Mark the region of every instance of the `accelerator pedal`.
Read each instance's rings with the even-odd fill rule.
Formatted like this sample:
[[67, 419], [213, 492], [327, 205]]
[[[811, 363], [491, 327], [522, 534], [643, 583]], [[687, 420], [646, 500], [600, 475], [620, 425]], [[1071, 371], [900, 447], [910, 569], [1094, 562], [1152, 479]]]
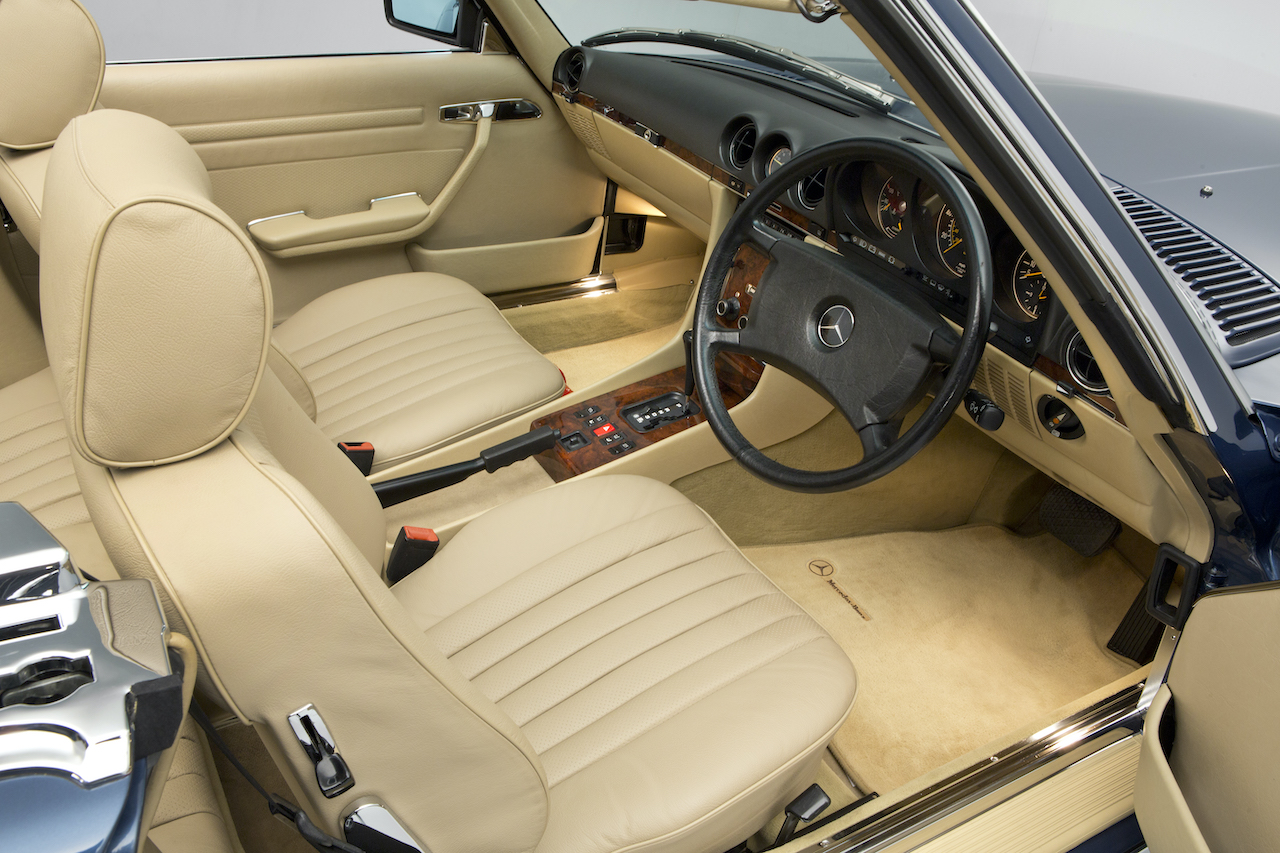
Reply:
[[1119, 520], [1102, 508], [1076, 493], [1056, 483], [1044, 497], [1039, 508], [1039, 519], [1042, 526], [1056, 537], [1084, 556], [1092, 557], [1100, 553], [1113, 542], [1122, 527]]
[[1146, 608], [1147, 590], [1145, 585], [1139, 592], [1107, 644], [1108, 649], [1141, 665], [1149, 664], [1154, 658], [1164, 631], [1164, 624], [1153, 617]]

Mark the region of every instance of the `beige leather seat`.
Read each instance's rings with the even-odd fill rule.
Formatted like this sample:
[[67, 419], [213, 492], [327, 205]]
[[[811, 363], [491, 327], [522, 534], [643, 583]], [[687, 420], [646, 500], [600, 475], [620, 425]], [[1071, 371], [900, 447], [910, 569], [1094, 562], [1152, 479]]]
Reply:
[[[433, 273], [410, 273], [365, 281], [325, 294], [278, 326], [272, 366], [325, 434], [335, 441], [369, 441], [375, 445], [374, 470], [385, 468], [527, 412], [564, 393], [564, 380], [559, 370], [519, 336], [487, 298], [457, 278]], [[105, 67], [102, 39], [90, 15], [74, 0], [5, 0], [0, 6], [0, 180], [0, 196], [22, 233], [39, 250], [44, 179], [52, 143], [70, 119], [96, 109]]]
[[[43, 270], [45, 336], [88, 508], [123, 573], [157, 580], [175, 628], [183, 625], [201, 653], [206, 687], [259, 731], [330, 833], [358, 801], [386, 804], [432, 853], [638, 850], [719, 853], [751, 834], [812, 781], [825, 746], [847, 715], [856, 691], [852, 665], [822, 629], [757, 571], [701, 511], [668, 486], [632, 476], [572, 481], [496, 509], [462, 530], [428, 565], [389, 590], [378, 573], [384, 556], [384, 515], [370, 487], [302, 410], [267, 364], [271, 286], [248, 238], [211, 203], [198, 161], [165, 127], [142, 116], [102, 110], [72, 121], [53, 152], [46, 191]], [[308, 703], [321, 713], [356, 781], [351, 791], [326, 800], [285, 718]]]

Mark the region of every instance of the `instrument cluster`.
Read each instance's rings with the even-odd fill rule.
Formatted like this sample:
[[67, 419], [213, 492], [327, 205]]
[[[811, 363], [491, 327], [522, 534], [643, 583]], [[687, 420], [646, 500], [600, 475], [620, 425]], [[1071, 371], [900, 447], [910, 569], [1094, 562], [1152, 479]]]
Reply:
[[[968, 238], [952, 209], [926, 182], [903, 170], [872, 162], [847, 164], [834, 174], [829, 219], [842, 251], [865, 250], [902, 269], [913, 272], [934, 298], [958, 310], [967, 300], [967, 260]], [[1035, 258], [1023, 247], [977, 191], [973, 194], [985, 224], [992, 251], [997, 326], [1000, 336], [1025, 352], [1034, 345], [1053, 297]]]

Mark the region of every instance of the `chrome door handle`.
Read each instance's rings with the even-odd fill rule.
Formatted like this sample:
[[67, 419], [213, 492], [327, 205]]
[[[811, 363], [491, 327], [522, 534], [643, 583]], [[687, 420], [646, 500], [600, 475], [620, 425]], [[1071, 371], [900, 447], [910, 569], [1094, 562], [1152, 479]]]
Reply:
[[526, 99], [503, 99], [499, 100], [448, 105], [440, 107], [440, 120], [446, 122], [456, 121], [475, 122], [483, 118], [491, 118], [496, 121], [535, 119], [542, 115], [541, 109], [534, 103]]

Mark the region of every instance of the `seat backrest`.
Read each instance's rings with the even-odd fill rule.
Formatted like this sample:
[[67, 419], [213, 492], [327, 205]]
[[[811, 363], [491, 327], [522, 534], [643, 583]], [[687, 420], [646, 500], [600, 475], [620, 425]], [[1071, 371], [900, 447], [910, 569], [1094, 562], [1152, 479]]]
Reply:
[[104, 74], [105, 56], [101, 36], [90, 14], [75, 0], [0, 0], [0, 199], [33, 247], [39, 249], [43, 185], [51, 147], [68, 121], [95, 108]]
[[[256, 725], [290, 768], [331, 832], [357, 799], [372, 796], [392, 809], [434, 853], [469, 850], [504, 853], [533, 850], [546, 824], [546, 776], [525, 735], [434, 648], [379, 577], [385, 546], [384, 517], [368, 483], [304, 413], [266, 364], [270, 335], [271, 289], [261, 260], [245, 233], [211, 202], [207, 174], [186, 142], [167, 126], [138, 114], [101, 109], [71, 121], [53, 150], [46, 187], [42, 289], [46, 341], [86, 503], [113, 559], [124, 575], [153, 578], [166, 597], [172, 622], [181, 622], [198, 647], [210, 685], [241, 718]], [[287, 715], [309, 703], [319, 710], [356, 778], [354, 789], [330, 801], [320, 797], [309, 762], [288, 728]]]

